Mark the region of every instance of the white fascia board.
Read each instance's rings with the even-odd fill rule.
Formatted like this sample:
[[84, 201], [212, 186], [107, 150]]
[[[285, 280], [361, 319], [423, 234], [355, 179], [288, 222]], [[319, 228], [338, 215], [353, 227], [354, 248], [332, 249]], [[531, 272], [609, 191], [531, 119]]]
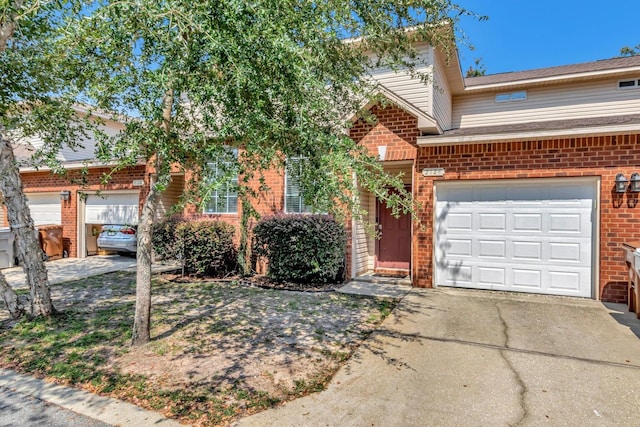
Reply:
[[604, 70], [578, 73], [536, 78], [489, 84], [467, 87], [466, 86], [463, 93], [472, 93], [476, 91], [483, 91], [491, 89], [505, 89], [513, 86], [530, 85], [541, 83], [545, 83], [557, 81], [561, 81], [594, 77], [604, 77], [609, 76], [614, 77], [617, 75], [631, 73], [640, 73], [640, 66], [624, 68]]
[[538, 140], [554, 138], [592, 136], [597, 136], [640, 132], [640, 124], [631, 124], [627, 125], [605, 126], [581, 128], [519, 132], [492, 134], [449, 136], [423, 136], [417, 138], [417, 146], [433, 146], [467, 144], [485, 142], [512, 141]]
[[[110, 167], [114, 167], [118, 165], [118, 162], [107, 162], [90, 161], [86, 162], [81, 162], [61, 163], [62, 167], [67, 170], [72, 170], [83, 169], [86, 167], [90, 169]], [[19, 170], [20, 173], [35, 172], [44, 172], [51, 171], [51, 168], [47, 167], [20, 167]], [[139, 159], [135, 166], [145, 165], [146, 163], [143, 159]]]

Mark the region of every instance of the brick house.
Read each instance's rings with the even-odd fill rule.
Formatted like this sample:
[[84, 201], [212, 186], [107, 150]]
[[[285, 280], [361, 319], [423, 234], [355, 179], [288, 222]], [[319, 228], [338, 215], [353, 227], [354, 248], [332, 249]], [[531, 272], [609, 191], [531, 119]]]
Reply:
[[[356, 220], [351, 223], [352, 237], [350, 251], [352, 276], [390, 266], [410, 269], [412, 285], [423, 287], [445, 286], [577, 296], [620, 302], [627, 298], [627, 272], [621, 243], [640, 240], [638, 194], [628, 182], [621, 193], [615, 190], [616, 175], [630, 181], [640, 169], [640, 57], [619, 58], [588, 63], [463, 79], [456, 58], [447, 62], [438, 53], [425, 46], [432, 65], [432, 83], [425, 89], [394, 73], [382, 72], [376, 76], [388, 91], [393, 93], [397, 107], [374, 110], [380, 122], [372, 128], [358, 122], [351, 130], [351, 137], [381, 154], [387, 169], [403, 170], [416, 200], [421, 203], [420, 222], [410, 228], [387, 216], [372, 196], [362, 194], [361, 201], [369, 206], [370, 219], [381, 223], [383, 238], [377, 242], [365, 235]], [[385, 245], [385, 230], [393, 230], [391, 239], [405, 243], [404, 251], [395, 243]], [[416, 114], [416, 110], [432, 119], [433, 123]], [[387, 247], [393, 255], [384, 254]]]
[[[352, 278], [375, 271], [408, 274], [414, 287], [446, 286], [576, 296], [623, 303], [627, 296], [627, 271], [621, 246], [624, 241], [640, 241], [638, 195], [632, 183], [625, 183], [622, 193], [615, 190], [617, 175], [629, 181], [640, 171], [640, 56], [464, 79], [456, 57], [448, 58], [426, 44], [419, 47], [432, 78], [427, 85], [404, 74], [380, 69], [374, 75], [392, 106], [368, 105], [377, 118], [375, 126], [355, 120], [349, 136], [380, 157], [386, 170], [404, 173], [405, 185], [421, 205], [418, 224], [406, 218], [393, 218], [374, 196], [362, 190], [359, 196], [370, 222], [380, 225], [383, 238], [376, 240], [367, 234], [362, 223], [354, 219], [347, 222], [349, 234], [347, 275]], [[105, 188], [92, 180], [90, 191], [100, 189], [117, 203], [102, 203], [100, 197], [41, 172], [21, 171], [27, 194], [46, 193], [57, 197], [61, 191], [70, 190], [70, 201], [60, 201], [61, 217], [73, 256], [87, 256], [92, 224], [136, 213], [148, 190], [150, 177], [143, 165], [124, 172]], [[297, 188], [285, 171], [271, 171], [267, 177], [271, 192], [262, 195], [256, 206], [260, 214], [307, 211]], [[239, 203], [231, 185], [214, 192], [202, 213], [189, 206], [184, 212], [202, 214], [238, 225]], [[159, 215], [177, 200], [186, 180], [177, 174], [164, 198]]]

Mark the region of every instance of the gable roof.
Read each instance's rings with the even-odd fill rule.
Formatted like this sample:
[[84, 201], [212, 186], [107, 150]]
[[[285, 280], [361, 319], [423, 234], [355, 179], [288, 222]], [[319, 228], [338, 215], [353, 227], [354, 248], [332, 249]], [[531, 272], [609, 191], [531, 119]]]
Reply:
[[471, 91], [517, 85], [548, 82], [592, 77], [622, 75], [632, 73], [640, 73], [640, 55], [636, 56], [624, 57], [607, 59], [590, 62], [514, 72], [501, 73], [475, 77], [465, 78], [465, 91]]
[[[390, 90], [381, 84], [378, 84], [376, 89], [377, 94], [382, 95], [392, 103], [409, 114], [417, 118], [417, 126], [420, 131], [426, 134], [441, 134], [442, 130], [435, 118], [426, 113], [422, 110]], [[379, 103], [375, 100], [373, 100], [364, 105], [361, 109], [368, 110]], [[352, 116], [353, 123], [359, 119], [358, 114]]]

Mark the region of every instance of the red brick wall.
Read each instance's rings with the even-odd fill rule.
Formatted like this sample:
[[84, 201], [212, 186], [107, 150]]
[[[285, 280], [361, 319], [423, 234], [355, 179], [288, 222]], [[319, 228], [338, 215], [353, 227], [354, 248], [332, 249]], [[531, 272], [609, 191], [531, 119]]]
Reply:
[[[64, 190], [68, 190], [72, 193], [69, 201], [61, 201], [61, 211], [65, 248], [71, 257], [77, 257], [78, 192], [90, 193], [99, 190], [105, 191], [110, 190], [140, 190], [140, 202], [144, 201], [148, 192], [149, 186], [148, 176], [145, 172], [145, 166], [137, 166], [115, 173], [108, 184], [102, 185], [100, 181], [103, 173], [110, 172], [108, 168], [91, 169], [86, 178], [86, 185], [81, 187], [78, 183], [82, 176], [79, 170], [68, 170], [66, 176], [61, 176], [48, 172], [27, 172], [21, 174], [24, 193], [44, 193], [53, 192], [58, 193]], [[133, 187], [133, 180], [139, 180], [144, 179], [145, 185], [142, 187]], [[138, 208], [142, 210], [142, 203]]]
[[387, 146], [385, 161], [411, 160], [416, 158], [417, 150], [416, 140], [419, 133], [417, 126], [417, 118], [392, 104], [386, 107], [374, 106], [371, 110], [378, 122], [371, 124], [361, 120], [357, 121], [350, 130], [349, 134], [351, 138], [359, 144], [366, 146], [370, 155], [378, 157], [378, 146]]
[[420, 148], [416, 169], [416, 196], [423, 206], [420, 216], [425, 219], [422, 224], [425, 228], [417, 232], [413, 263], [414, 285], [430, 288], [433, 282], [433, 269], [432, 204], [434, 179], [421, 176], [419, 172], [424, 168], [442, 167], [446, 169], [445, 177], [438, 179], [457, 180], [516, 178], [571, 177], [593, 176], [601, 177], [600, 198], [600, 227], [599, 268], [600, 274], [599, 293], [601, 300], [615, 302], [626, 302], [627, 271], [621, 244], [626, 241], [640, 241], [640, 206], [636, 206], [638, 199], [632, 192], [620, 196], [613, 192], [616, 173], [624, 173], [628, 180], [632, 172], [640, 172], [640, 135], [621, 135], [617, 136], [586, 137], [524, 142], [504, 142]]
[[[350, 130], [349, 135], [357, 144], [365, 146], [369, 154], [373, 156], [378, 156], [378, 146], [387, 146], [384, 160], [389, 162], [398, 161], [415, 160], [418, 152], [417, 139], [419, 132], [417, 125], [417, 118], [394, 105], [389, 105], [384, 107], [377, 105], [370, 109], [376, 120], [373, 124], [362, 120], [357, 121]], [[346, 221], [348, 238], [347, 249], [347, 277], [351, 276], [352, 260], [352, 232], [351, 221]]]

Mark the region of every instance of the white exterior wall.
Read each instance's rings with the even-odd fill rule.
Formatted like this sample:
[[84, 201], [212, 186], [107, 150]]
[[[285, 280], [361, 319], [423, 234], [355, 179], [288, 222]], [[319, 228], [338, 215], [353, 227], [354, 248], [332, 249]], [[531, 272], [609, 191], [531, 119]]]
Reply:
[[[397, 73], [390, 69], [384, 68], [380, 68], [372, 71], [372, 77], [390, 91], [415, 107], [423, 111], [425, 114], [432, 115], [433, 83], [431, 82], [424, 84], [420, 79], [414, 78], [404, 72]], [[420, 72], [431, 73], [434, 55], [431, 46], [425, 45], [420, 48], [417, 62], [424, 62], [423, 66], [417, 68]]]
[[449, 85], [442, 64], [436, 61], [434, 66], [433, 81], [433, 108], [432, 115], [436, 120], [440, 127], [445, 130], [451, 129], [452, 123], [452, 97]]
[[560, 87], [554, 86], [531, 88], [527, 89], [527, 99], [522, 101], [495, 103], [495, 94], [500, 93], [516, 92], [520, 90], [499, 90], [491, 93], [473, 94], [455, 97], [453, 109], [453, 128], [463, 128], [568, 119], [573, 119], [631, 114], [640, 110], [640, 89], [617, 89], [618, 79], [609, 79], [599, 82], [584, 82]]
[[164, 191], [156, 209], [156, 219], [164, 219], [171, 210], [174, 205], [178, 203], [183, 192], [185, 179], [184, 180], [184, 175], [173, 175], [171, 182], [165, 191]]
[[[86, 160], [92, 160], [96, 158], [95, 151], [98, 142], [92, 138], [81, 142], [82, 147], [75, 150], [65, 146], [62, 147], [56, 158], [61, 161], [66, 162], [80, 162]], [[100, 126], [101, 130], [110, 137], [117, 135], [124, 127], [120, 124], [109, 121], [107, 121], [105, 125]], [[37, 137], [29, 137], [24, 140], [32, 145], [31, 146], [37, 150], [43, 147], [45, 143], [41, 138]]]
[[[374, 240], [366, 233], [365, 221], [372, 225], [375, 221], [375, 200], [368, 191], [361, 189], [359, 197], [362, 208], [367, 211], [364, 221], [360, 220], [355, 220], [353, 230], [353, 259], [354, 265], [353, 270], [356, 276], [363, 274], [374, 268], [374, 252], [375, 254]], [[370, 208], [373, 204], [373, 209]]]

